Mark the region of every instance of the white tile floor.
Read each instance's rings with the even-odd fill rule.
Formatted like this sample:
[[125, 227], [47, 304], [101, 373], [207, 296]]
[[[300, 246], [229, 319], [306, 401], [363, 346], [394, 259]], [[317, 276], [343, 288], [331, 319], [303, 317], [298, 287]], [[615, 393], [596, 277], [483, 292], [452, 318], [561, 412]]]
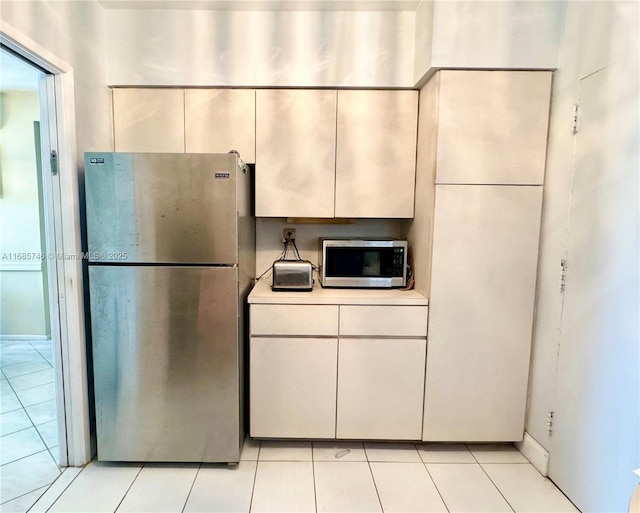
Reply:
[[61, 473], [56, 463], [58, 440], [54, 388], [53, 358], [51, 340], [29, 341], [2, 340], [0, 344], [0, 387], [1, 391], [0, 414], [0, 506], [1, 512], [26, 511]]
[[433, 445], [315, 442], [260, 442], [248, 440], [243, 450], [242, 460], [238, 466], [208, 465], [113, 464], [93, 462], [82, 469], [67, 469], [29, 512], [248, 512], [494, 512], [576, 512], [575, 507], [550, 481], [542, 477], [513, 446]]

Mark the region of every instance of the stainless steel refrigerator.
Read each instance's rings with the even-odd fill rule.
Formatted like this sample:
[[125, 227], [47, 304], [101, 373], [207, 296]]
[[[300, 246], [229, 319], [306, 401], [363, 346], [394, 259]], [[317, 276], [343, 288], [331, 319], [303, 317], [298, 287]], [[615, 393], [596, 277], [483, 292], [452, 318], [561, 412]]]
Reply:
[[243, 389], [244, 305], [255, 270], [255, 222], [251, 210], [251, 179], [249, 171], [235, 153], [216, 154], [85, 153], [85, 182], [89, 280], [98, 460], [111, 461], [239, 462], [243, 433]]

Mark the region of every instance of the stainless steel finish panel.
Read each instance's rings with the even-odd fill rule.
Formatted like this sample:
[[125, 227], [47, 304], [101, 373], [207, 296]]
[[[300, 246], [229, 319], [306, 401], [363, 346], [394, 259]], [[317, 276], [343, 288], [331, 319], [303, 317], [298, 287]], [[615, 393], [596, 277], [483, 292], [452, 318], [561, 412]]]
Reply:
[[272, 275], [272, 290], [311, 290], [313, 286], [313, 267], [310, 261], [276, 261], [273, 266]]
[[399, 277], [392, 278], [366, 277], [358, 278], [330, 277], [322, 276], [322, 287], [329, 287], [356, 288], [382, 288], [403, 287], [407, 284], [404, 279]]
[[[380, 239], [376, 240], [370, 239], [320, 239], [321, 244], [320, 257], [321, 267], [320, 276], [321, 286], [326, 287], [361, 288], [382, 288], [405, 287], [407, 279], [407, 267], [408, 243], [406, 240]], [[404, 255], [403, 276], [390, 278], [378, 277], [332, 277], [326, 275], [327, 248], [332, 247], [372, 248], [381, 247], [399, 247], [404, 248]]]
[[238, 217], [236, 186], [239, 159], [233, 154], [155, 154], [133, 153], [86, 153], [85, 158], [85, 178], [89, 258], [94, 262], [163, 263], [215, 263], [238, 264]]
[[238, 462], [241, 443], [238, 322], [238, 268], [232, 267], [122, 266], [94, 265], [89, 268], [98, 447], [98, 459], [108, 461], [163, 461]]

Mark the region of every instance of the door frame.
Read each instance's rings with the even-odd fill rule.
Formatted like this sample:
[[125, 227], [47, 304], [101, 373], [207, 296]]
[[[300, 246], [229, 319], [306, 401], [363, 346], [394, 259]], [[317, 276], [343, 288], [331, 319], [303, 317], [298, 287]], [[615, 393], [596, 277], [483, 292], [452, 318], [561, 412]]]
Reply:
[[51, 193], [54, 200], [48, 211], [53, 213], [53, 219], [49, 219], [55, 232], [55, 249], [56, 257], [48, 262], [51, 268], [51, 278], [57, 277], [57, 286], [52, 287], [58, 295], [52, 299], [58, 303], [59, 325], [52, 324], [52, 331], [59, 328], [61, 373], [57, 377], [57, 398], [59, 425], [66, 426], [66, 455], [62, 449], [60, 465], [82, 466], [92, 459], [92, 448], [90, 430], [84, 304], [78, 175], [79, 163], [77, 159], [73, 67], [10, 25], [0, 19], [0, 43], [50, 74], [44, 80], [49, 109], [49, 119], [55, 120], [54, 126], [43, 128], [50, 139], [50, 148], [58, 151], [58, 172], [56, 176], [52, 176], [50, 158], [43, 158], [43, 175], [45, 187], [45, 196]]

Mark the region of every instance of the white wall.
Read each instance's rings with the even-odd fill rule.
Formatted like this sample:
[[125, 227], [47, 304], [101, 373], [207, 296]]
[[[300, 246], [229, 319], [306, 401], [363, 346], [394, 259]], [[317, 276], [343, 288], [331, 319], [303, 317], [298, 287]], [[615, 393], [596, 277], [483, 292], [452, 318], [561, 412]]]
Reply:
[[[3, 257], [0, 261], [0, 336], [6, 337], [17, 336], [50, 336], [49, 316], [43, 272], [43, 265], [47, 263], [39, 258], [26, 260], [13, 254], [37, 254], [45, 251], [41, 244], [41, 232], [39, 186], [40, 177], [36, 157], [34, 122], [40, 119], [38, 96], [36, 91], [1, 91], [0, 96], [0, 110], [2, 117], [0, 128], [0, 235], [0, 253]], [[32, 68], [35, 85], [39, 73]]]
[[[362, 219], [349, 221], [345, 220], [346, 224], [336, 224], [332, 223], [320, 224], [290, 223], [284, 218], [258, 218], [256, 222], [256, 276], [260, 275], [272, 265], [282, 252], [284, 246], [281, 242], [284, 227], [296, 229], [296, 244], [303, 259], [309, 260], [316, 265], [320, 265], [319, 256], [319, 238], [336, 237], [370, 237], [403, 238], [403, 220]], [[264, 279], [270, 280], [270, 273], [266, 273]], [[291, 259], [295, 258], [290, 251], [287, 258]]]
[[159, 10], [115, 10], [106, 10], [108, 46], [108, 85], [163, 86], [298, 86], [405, 87], [413, 85], [414, 12], [333, 12], [329, 11], [307, 12]]
[[415, 85], [424, 77], [431, 68], [432, 52], [432, 39], [434, 15], [434, 0], [422, 0], [418, 6], [415, 13], [415, 30], [414, 53], [414, 72], [413, 81]]
[[416, 13], [416, 25], [414, 83], [419, 83], [426, 73], [435, 68], [516, 69], [554, 69], [557, 64], [557, 52], [562, 19], [560, 14], [563, 2], [538, 0], [524, 1], [486, 1], [470, 0], [460, 1], [438, 0], [434, 2], [424, 0], [419, 6]]
[[[1, 29], [28, 48], [42, 52], [53, 61], [62, 61], [73, 69], [67, 70], [59, 82], [63, 89], [64, 104], [57, 107], [64, 110], [65, 129], [75, 141], [63, 142], [60, 155], [61, 219], [63, 234], [63, 250], [71, 254], [81, 251], [80, 235], [81, 191], [83, 187], [83, 153], [90, 150], [107, 152], [113, 148], [111, 116], [111, 94], [106, 85], [105, 61], [106, 45], [104, 26], [104, 10], [95, 0], [75, 1], [23, 1], [3, 0], [0, 12]], [[88, 410], [92, 405], [89, 399], [86, 355], [84, 313], [84, 287], [81, 262], [77, 260], [68, 260], [63, 263], [66, 281], [58, 284], [66, 299], [66, 308], [62, 324], [68, 337], [68, 346], [63, 343], [63, 351], [66, 357], [65, 380], [65, 407], [72, 415], [66, 418], [71, 465], [82, 465], [91, 459]], [[66, 98], [71, 96], [73, 90], [73, 102], [67, 102]], [[74, 147], [77, 155], [70, 155]]]
[[84, 151], [110, 151], [113, 147], [111, 121], [111, 103], [109, 90], [106, 86], [105, 64], [106, 42], [104, 31], [104, 10], [95, 0], [77, 1], [25, 1], [3, 0], [0, 12], [0, 19], [19, 31], [73, 67], [77, 138], [77, 152], [81, 163]]
[[[552, 449], [552, 439], [547, 432], [547, 413], [555, 409], [556, 382], [566, 378], [561, 375], [556, 376], [557, 358], [561, 324], [562, 298], [559, 289], [560, 260], [566, 257], [569, 211], [574, 153], [574, 137], [571, 132], [572, 105], [579, 102], [578, 96], [580, 79], [623, 57], [627, 49], [638, 49], [638, 35], [627, 24], [637, 18], [637, 3], [635, 14], [627, 9], [634, 5], [630, 2], [567, 2], [564, 6], [563, 21], [558, 70], [554, 77], [541, 236], [536, 315], [535, 321], [526, 430], [547, 450]], [[612, 455], [616, 445], [622, 450], [626, 450], [624, 443], [612, 440]], [[633, 136], [628, 126], [619, 136], [626, 137]], [[599, 296], [601, 291], [593, 291], [594, 296]]]

